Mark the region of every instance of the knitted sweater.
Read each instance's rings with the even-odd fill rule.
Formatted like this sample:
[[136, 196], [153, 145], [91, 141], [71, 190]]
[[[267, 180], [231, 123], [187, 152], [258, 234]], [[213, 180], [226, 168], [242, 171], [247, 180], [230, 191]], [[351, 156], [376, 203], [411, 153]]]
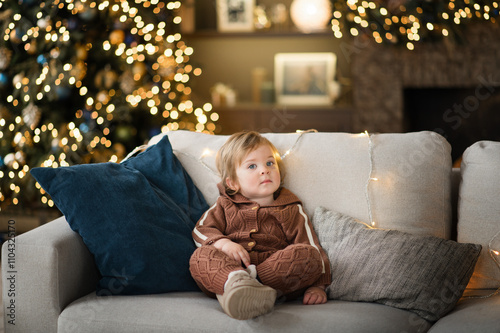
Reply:
[[195, 226], [192, 235], [197, 246], [210, 245], [222, 238], [226, 238], [243, 246], [250, 254], [254, 251], [259, 252], [273, 252], [283, 249], [292, 244], [307, 244], [316, 248], [321, 253], [323, 268], [323, 274], [314, 285], [329, 285], [331, 280], [329, 261], [327, 255], [320, 245], [311, 223], [304, 211], [301, 202], [292, 192], [285, 188], [280, 188], [275, 194], [275, 200], [273, 204], [268, 206], [261, 206], [255, 202], [251, 201], [241, 194], [227, 195], [221, 182], [218, 186], [220, 195], [215, 204], [206, 211]]

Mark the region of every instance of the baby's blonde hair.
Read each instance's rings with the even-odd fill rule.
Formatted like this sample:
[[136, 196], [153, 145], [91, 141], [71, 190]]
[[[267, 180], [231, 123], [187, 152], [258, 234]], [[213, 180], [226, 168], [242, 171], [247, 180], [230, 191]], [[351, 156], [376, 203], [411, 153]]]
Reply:
[[219, 150], [216, 156], [216, 165], [227, 193], [231, 195], [237, 192], [230, 188], [226, 181], [227, 177], [233, 181], [237, 181], [236, 170], [247, 154], [253, 151], [263, 145], [269, 146], [277, 163], [282, 182], [284, 175], [284, 170], [280, 154], [275, 146], [266, 138], [256, 131], [244, 131], [232, 134]]

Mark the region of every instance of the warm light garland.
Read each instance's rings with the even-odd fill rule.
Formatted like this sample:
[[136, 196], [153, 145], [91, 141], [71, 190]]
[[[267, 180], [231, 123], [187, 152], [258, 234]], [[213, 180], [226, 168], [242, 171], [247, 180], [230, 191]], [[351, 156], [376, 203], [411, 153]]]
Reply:
[[315, 133], [319, 132], [315, 129], [310, 129], [308, 130], [299, 130], [295, 131], [300, 134], [299, 135], [296, 140], [295, 142], [290, 149], [288, 149], [282, 156], [281, 154], [281, 159], [284, 160], [295, 148], [295, 147], [301, 139], [304, 134], [311, 133]]
[[[498, 250], [494, 249], [492, 244], [498, 236], [499, 238], [500, 236], [500, 229], [491, 239], [488, 243], [488, 253], [490, 257], [493, 261], [499, 270], [500, 270], [500, 262], [499, 258], [500, 256], [500, 252], [498, 248]], [[465, 298], [472, 298], [476, 299], [477, 298], [482, 299], [491, 297], [496, 295], [500, 293], [500, 285], [496, 290], [491, 293], [487, 295], [481, 296], [465, 296]]]
[[367, 180], [365, 186], [365, 197], [367, 202], [368, 214], [370, 223], [373, 228], [376, 224], [373, 219], [373, 215], [371, 202], [370, 195], [370, 184], [374, 181], [378, 181], [378, 178], [373, 177], [374, 168], [373, 167], [373, 141], [372, 136], [366, 131], [360, 135], [365, 135], [368, 139], [368, 146], [369, 168], [369, 172]]
[[368, 36], [378, 43], [405, 45], [409, 50], [413, 50], [419, 41], [437, 41], [449, 36], [459, 40], [466, 23], [473, 21], [479, 21], [497, 23], [500, 5], [498, 1], [488, 0], [484, 1], [466, 0], [433, 1], [419, 0], [385, 0], [377, 1], [350, 0], [346, 1], [334, 1], [332, 27], [335, 37], [342, 38], [345, 34], [353, 36], [364, 35]]
[[[369, 219], [370, 223], [372, 227], [376, 227], [376, 223], [373, 218], [372, 206], [370, 196], [370, 184], [375, 181], [375, 183], [379, 179], [373, 176], [374, 172], [374, 168], [373, 159], [374, 161], [373, 151], [374, 145], [373, 136], [366, 131], [359, 136], [366, 136], [368, 140], [368, 149], [369, 167], [369, 171], [365, 187], [365, 196], [367, 203]], [[491, 258], [494, 262], [500, 271], [500, 249], [494, 249], [493, 243], [496, 238], [500, 237], [500, 231], [498, 231], [491, 239], [488, 244], [488, 253]], [[500, 293], [500, 286], [495, 291], [487, 295], [483, 296], [467, 296], [464, 298], [487, 298], [491, 297]]]
[[[219, 176], [218, 172], [212, 169], [209, 165], [205, 163], [203, 159], [208, 156], [212, 155], [213, 153], [209, 148], [205, 148], [202, 153], [200, 157], [196, 157], [191, 154], [173, 149], [175, 153], [185, 156], [196, 161], [202, 165], [203, 167], [216, 176]], [[299, 135], [292, 146], [281, 156], [282, 161], [289, 155], [293, 152], [296, 146], [304, 135], [308, 133], [315, 133], [319, 132], [315, 129], [311, 129], [307, 130], [298, 130], [296, 131]], [[151, 145], [143, 145], [136, 148], [123, 159], [122, 162], [139, 153], [147, 149]]]

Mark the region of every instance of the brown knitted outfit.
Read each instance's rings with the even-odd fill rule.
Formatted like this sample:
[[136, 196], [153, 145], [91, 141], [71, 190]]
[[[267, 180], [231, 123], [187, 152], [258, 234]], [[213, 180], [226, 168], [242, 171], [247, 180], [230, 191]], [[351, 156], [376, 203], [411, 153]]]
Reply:
[[231, 196], [226, 193], [223, 186], [218, 184], [220, 196], [215, 204], [201, 217], [193, 231], [193, 237], [197, 247], [190, 260], [190, 272], [201, 289], [212, 298], [217, 294], [223, 294], [225, 283], [230, 272], [243, 269], [243, 265], [216, 248], [211, 244], [224, 237], [241, 245], [249, 252], [251, 263], [256, 266], [258, 279], [264, 284], [278, 290], [285, 296], [297, 292], [303, 292], [307, 287], [314, 286], [327, 285], [331, 283], [330, 267], [327, 255], [321, 247], [310, 221], [304, 212], [300, 200], [289, 190], [282, 188], [275, 193], [275, 202], [269, 206], [261, 206], [238, 193]]

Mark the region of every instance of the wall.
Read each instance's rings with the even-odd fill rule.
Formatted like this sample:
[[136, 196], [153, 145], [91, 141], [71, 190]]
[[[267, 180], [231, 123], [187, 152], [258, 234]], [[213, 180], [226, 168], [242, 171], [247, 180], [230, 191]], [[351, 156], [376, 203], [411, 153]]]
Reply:
[[267, 70], [269, 82], [274, 79], [274, 54], [282, 52], [332, 52], [338, 55], [337, 73], [342, 77], [350, 77], [349, 65], [345, 58], [341, 56], [340, 41], [329, 34], [317, 35], [282, 34], [267, 36], [257, 34], [245, 35], [239, 34], [235, 36], [211, 34], [187, 35], [185, 39], [188, 45], [193, 47], [195, 52], [191, 57], [191, 63], [201, 68], [203, 72], [201, 76], [192, 80], [191, 85], [195, 94], [192, 98], [208, 101], [210, 100], [209, 90], [215, 83], [222, 82], [230, 85], [237, 91], [240, 102], [251, 102], [251, 75], [253, 68], [262, 67]]
[[[201, 76], [192, 80], [189, 85], [193, 88], [195, 100], [210, 101], [210, 88], [216, 83], [220, 82], [230, 84], [238, 93], [240, 102], [251, 102], [251, 75], [253, 68], [262, 67], [267, 70], [267, 77], [270, 82], [274, 80], [274, 54], [282, 52], [334, 52], [338, 58], [337, 73], [339, 73], [343, 83], [349, 82], [350, 72], [350, 66], [345, 57], [341, 55], [341, 43], [346, 43], [333, 36], [333, 33], [327, 26], [324, 33], [302, 34], [294, 27], [291, 19], [280, 28], [272, 27], [264, 31], [257, 31], [246, 33], [217, 33], [217, 17], [215, 0], [189, 0], [195, 7], [195, 31], [191, 33], [184, 33], [183, 38], [189, 46], [193, 47], [195, 52], [191, 57], [191, 63], [201, 68], [204, 72]], [[269, 15], [270, 10], [279, 2], [272, 0], [257, 0], [256, 3], [264, 6]], [[292, 0], [282, 0], [278, 3], [284, 3], [289, 9]]]

